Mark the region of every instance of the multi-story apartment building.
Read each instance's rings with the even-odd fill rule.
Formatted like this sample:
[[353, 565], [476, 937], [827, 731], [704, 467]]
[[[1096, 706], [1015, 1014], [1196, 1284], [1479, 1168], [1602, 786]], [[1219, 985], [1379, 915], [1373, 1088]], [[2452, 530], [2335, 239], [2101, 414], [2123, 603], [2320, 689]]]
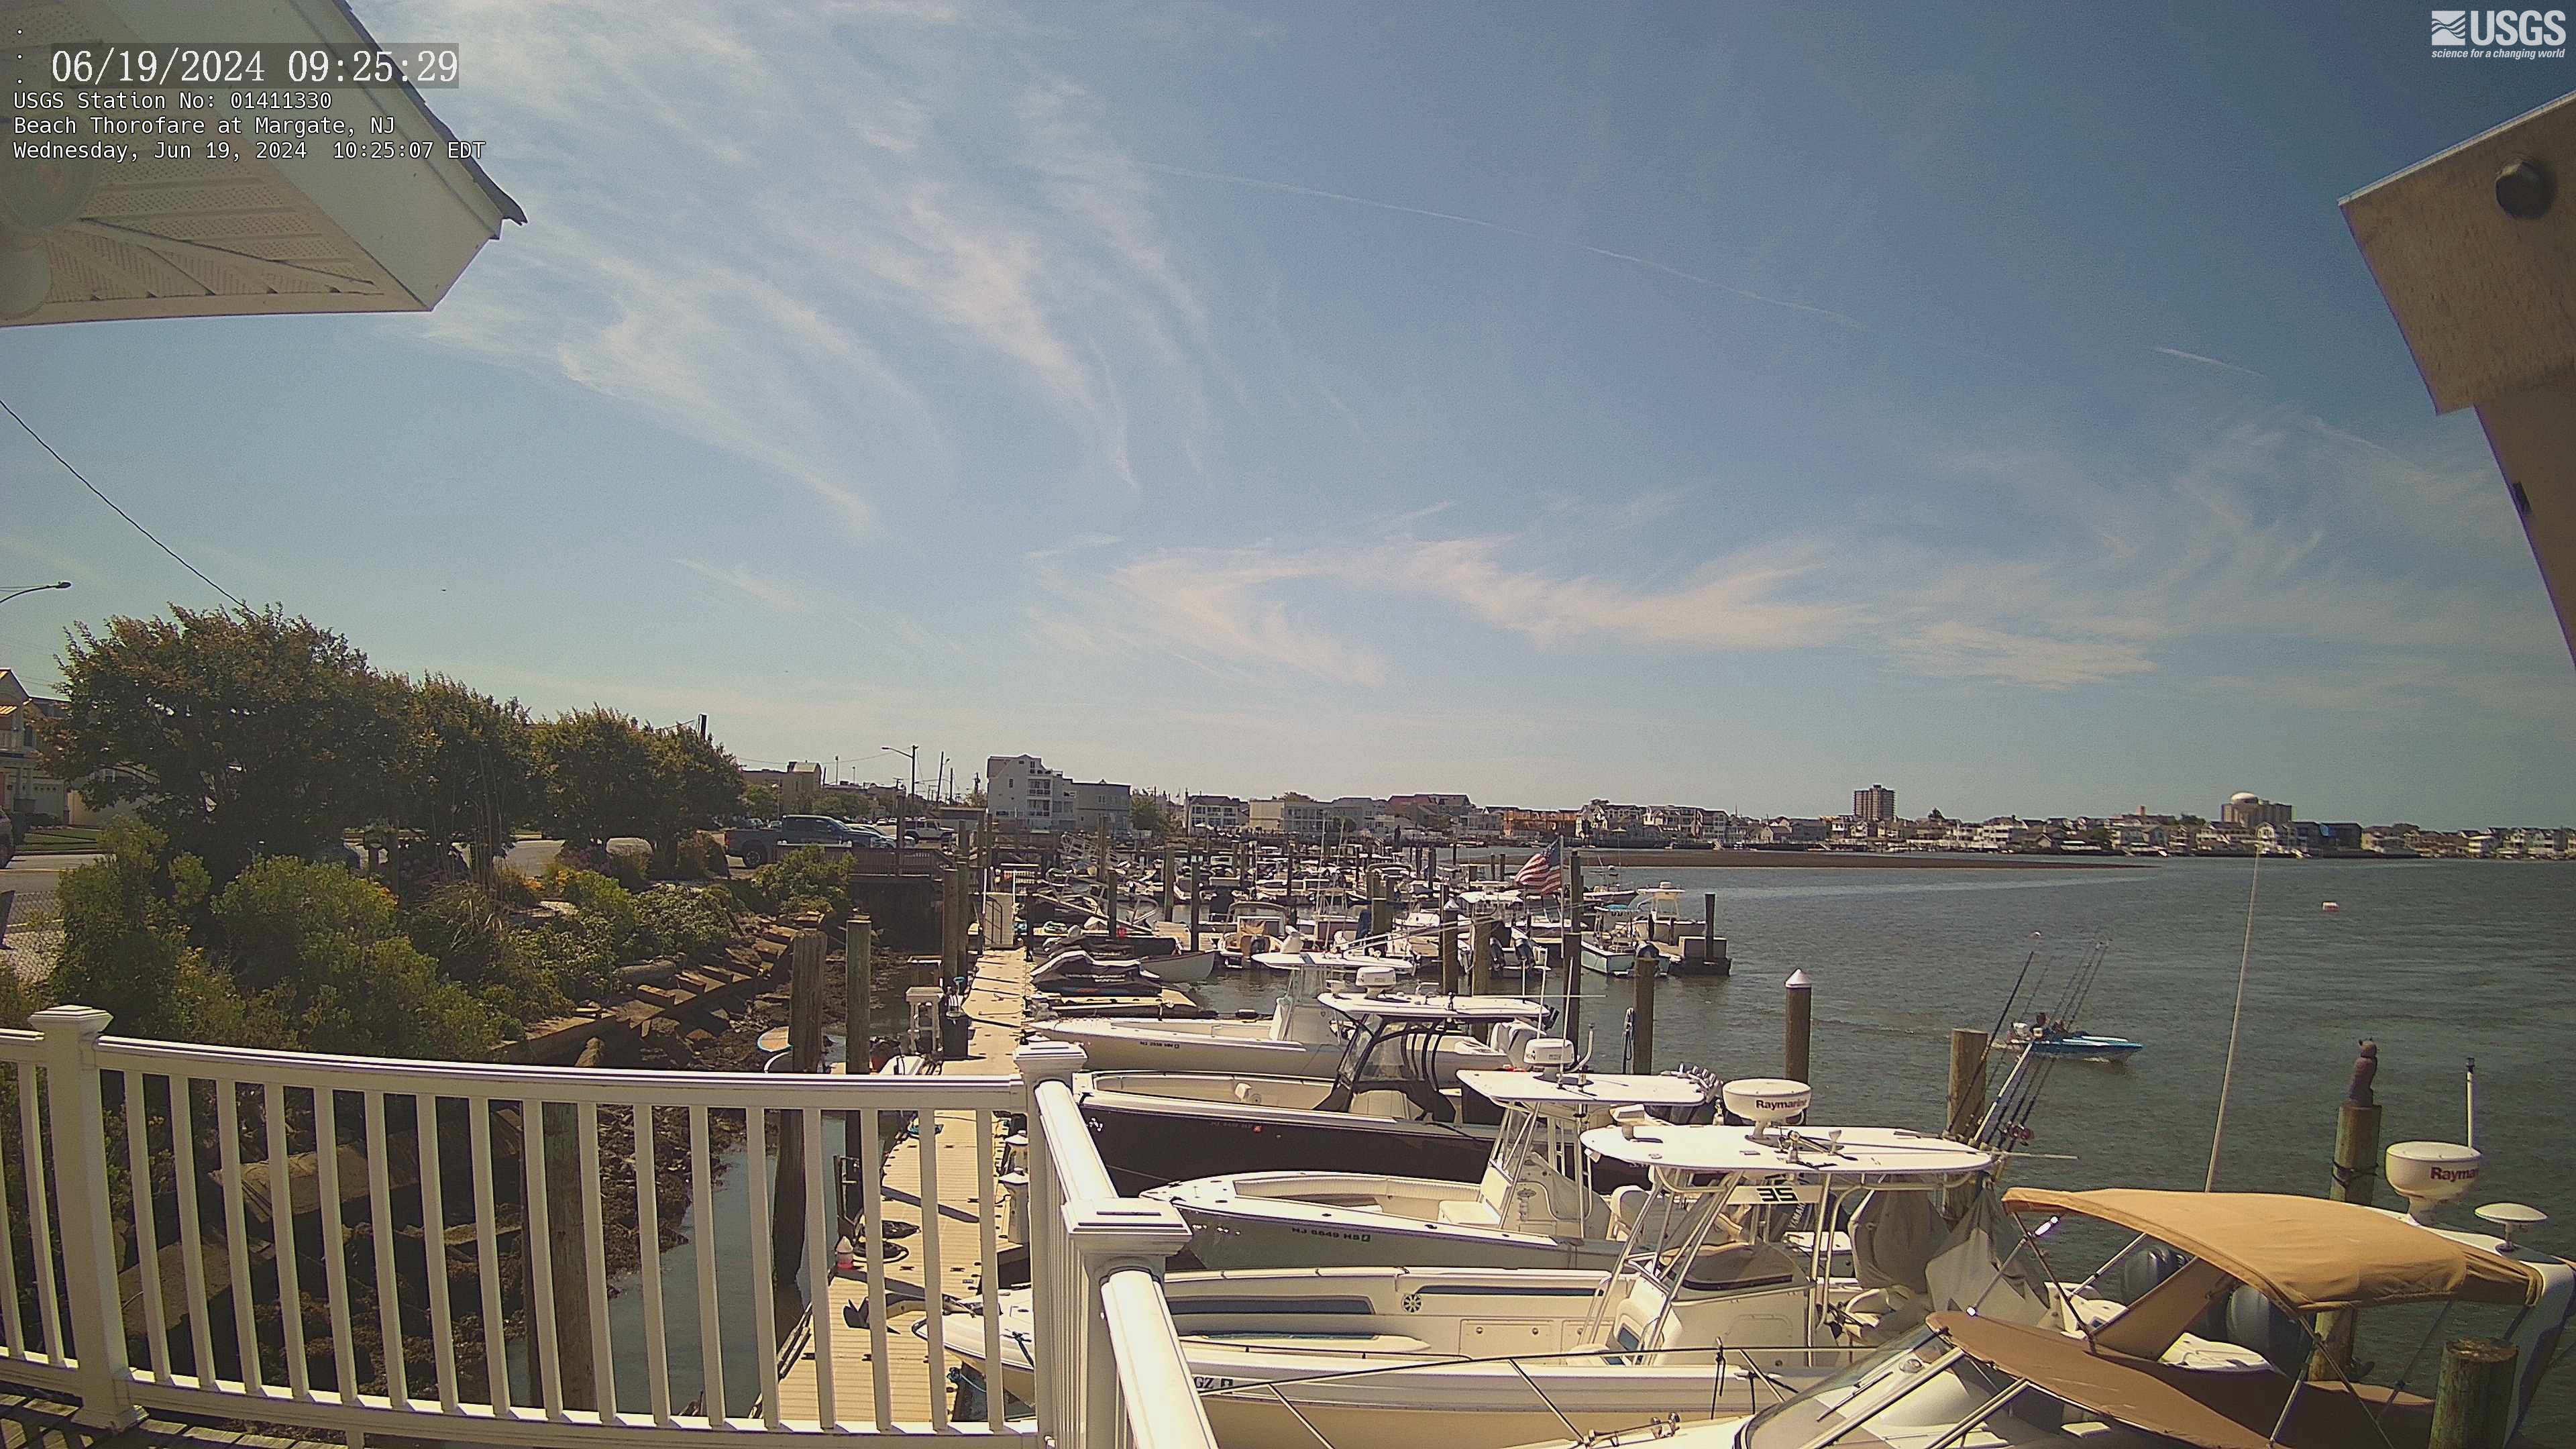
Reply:
[[1281, 796], [1249, 801], [1248, 828], [1252, 833], [1301, 840], [1322, 840], [1326, 832], [1327, 806], [1322, 802], [1292, 792]]
[[986, 806], [994, 819], [1042, 831], [1075, 828], [1075, 804], [1070, 780], [1061, 773], [1047, 768], [1037, 756], [989, 756], [986, 767]]
[[1860, 822], [1873, 825], [1897, 820], [1895, 792], [1882, 785], [1874, 784], [1854, 792], [1852, 816]]
[[1248, 803], [1241, 798], [1222, 795], [1190, 794], [1186, 799], [1186, 826], [1191, 831], [1221, 832], [1245, 830], [1251, 821]]

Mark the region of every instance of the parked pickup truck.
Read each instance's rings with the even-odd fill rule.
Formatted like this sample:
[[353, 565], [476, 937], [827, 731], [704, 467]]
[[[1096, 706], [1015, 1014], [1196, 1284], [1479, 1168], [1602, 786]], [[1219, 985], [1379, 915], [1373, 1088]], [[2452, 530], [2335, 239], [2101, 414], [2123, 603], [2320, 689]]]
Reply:
[[752, 867], [770, 863], [786, 852], [804, 847], [819, 847], [826, 850], [867, 850], [892, 848], [893, 841], [879, 830], [820, 815], [789, 815], [771, 823], [748, 823], [725, 831], [726, 849]]

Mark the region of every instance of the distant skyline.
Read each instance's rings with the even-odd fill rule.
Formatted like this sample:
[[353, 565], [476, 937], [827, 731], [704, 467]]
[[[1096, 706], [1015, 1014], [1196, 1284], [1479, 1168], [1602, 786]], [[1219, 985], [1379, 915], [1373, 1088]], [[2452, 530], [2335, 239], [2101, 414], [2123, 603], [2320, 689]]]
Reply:
[[[603, 703], [664, 723], [704, 714], [747, 764], [921, 742], [966, 760], [1027, 751], [1082, 776], [1219, 792], [1460, 790], [1484, 801], [1669, 800], [1767, 814], [1840, 813], [1874, 779], [1918, 816], [2213, 811], [2237, 788], [2293, 802], [2303, 817], [2445, 826], [2576, 821], [2576, 672], [2473, 416], [2436, 417], [2335, 205], [2339, 197], [2576, 87], [2566, 63], [2432, 60], [2420, 9], [2389, 5], [1815, 6], [1117, 3], [1071, 10], [884, 0], [779, 8], [684, 0], [354, 0], [375, 34], [459, 40], [465, 84], [428, 100], [526, 209], [431, 316], [257, 318], [0, 329], [0, 390], [57, 448], [227, 590], [342, 630], [384, 669], [446, 672], [545, 712]], [[9, 429], [0, 432], [0, 588], [69, 577], [77, 587], [0, 605], [0, 662], [47, 689], [68, 623], [220, 602]]]

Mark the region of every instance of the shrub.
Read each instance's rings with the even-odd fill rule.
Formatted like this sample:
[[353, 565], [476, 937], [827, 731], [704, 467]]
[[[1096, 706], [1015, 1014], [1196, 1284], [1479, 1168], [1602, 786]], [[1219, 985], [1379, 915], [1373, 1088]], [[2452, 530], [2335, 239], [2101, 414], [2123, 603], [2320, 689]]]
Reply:
[[722, 838], [701, 832], [685, 835], [678, 841], [667, 867], [655, 873], [672, 880], [691, 881], [725, 877], [730, 871]]
[[446, 976], [469, 985], [480, 985], [499, 963], [505, 947], [505, 930], [499, 910], [490, 895], [470, 883], [464, 881], [435, 890], [408, 914], [404, 928], [411, 942], [435, 962]]
[[730, 938], [738, 928], [728, 899], [719, 893], [666, 885], [634, 898], [642, 939], [638, 944], [643, 954], [685, 957]]
[[[383, 888], [335, 867], [276, 857], [250, 866], [213, 904], [230, 985], [242, 997], [244, 1029], [264, 1030], [263, 1021], [293, 1024], [279, 1028], [310, 1049], [374, 1055], [487, 1058], [501, 1037], [501, 1023], [490, 1008], [452, 980], [401, 931], [394, 900]], [[208, 995], [206, 1010], [224, 1009], [219, 996]]]
[[849, 906], [849, 864], [846, 857], [836, 860], [819, 848], [807, 847], [793, 851], [781, 859], [752, 872], [751, 881], [761, 901], [779, 914], [794, 914], [797, 909], [819, 909], [829, 917], [846, 916]]
[[170, 1037], [184, 1028], [172, 990], [189, 943], [181, 923], [185, 906], [203, 901], [204, 873], [191, 856], [165, 862], [167, 836], [152, 826], [129, 820], [112, 824], [102, 836], [104, 858], [61, 875], [56, 899], [64, 936], [51, 984], [60, 999], [109, 1010], [119, 1034]]
[[492, 869], [490, 891], [492, 898], [503, 906], [533, 907], [540, 898], [536, 885], [514, 867], [504, 862], [495, 864]]

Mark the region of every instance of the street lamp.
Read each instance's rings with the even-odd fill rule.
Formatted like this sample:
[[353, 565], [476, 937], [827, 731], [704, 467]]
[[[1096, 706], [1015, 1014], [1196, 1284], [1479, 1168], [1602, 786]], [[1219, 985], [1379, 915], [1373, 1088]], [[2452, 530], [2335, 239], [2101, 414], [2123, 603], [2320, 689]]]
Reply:
[[28, 586], [0, 595], [0, 604], [22, 595], [35, 592], [51, 590], [67, 590], [73, 586], [69, 580], [52, 583]]
[[903, 857], [902, 852], [905, 846], [904, 831], [905, 814], [911, 793], [917, 792], [917, 757], [920, 748], [917, 744], [904, 749], [888, 746], [880, 746], [881, 751], [906, 756], [908, 763], [908, 779], [910, 783], [906, 794], [898, 803], [897, 835], [896, 839], [898, 870], [900, 870]]

